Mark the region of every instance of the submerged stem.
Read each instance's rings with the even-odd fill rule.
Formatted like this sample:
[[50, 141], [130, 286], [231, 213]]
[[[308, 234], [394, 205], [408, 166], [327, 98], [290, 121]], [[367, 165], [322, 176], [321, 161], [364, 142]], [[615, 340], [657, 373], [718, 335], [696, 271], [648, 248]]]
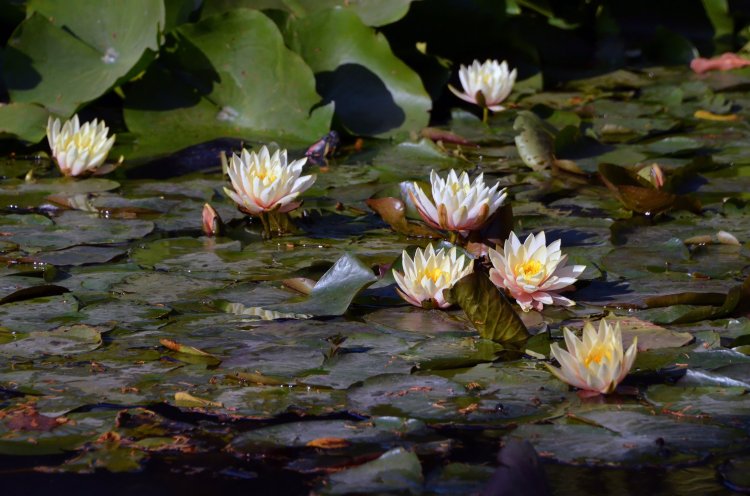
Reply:
[[272, 236], [270, 224], [267, 212], [261, 212], [257, 214], [260, 219], [263, 226], [263, 235], [264, 239], [270, 239]]

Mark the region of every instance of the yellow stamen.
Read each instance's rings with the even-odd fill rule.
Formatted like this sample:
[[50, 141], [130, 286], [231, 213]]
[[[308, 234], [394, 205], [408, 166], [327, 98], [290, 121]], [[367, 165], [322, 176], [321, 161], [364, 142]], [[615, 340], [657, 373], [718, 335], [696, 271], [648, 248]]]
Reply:
[[266, 184], [272, 183], [277, 180], [277, 175], [273, 174], [269, 169], [261, 168], [263, 169], [256, 170], [255, 175], [262, 181]]
[[430, 269], [425, 269], [424, 276], [430, 279], [435, 283], [439, 280], [441, 276], [448, 275], [448, 273], [437, 267]]
[[542, 268], [542, 264], [538, 261], [533, 259], [520, 264], [515, 267], [515, 271], [517, 275], [522, 275], [526, 277], [533, 276], [539, 273]]
[[454, 183], [449, 183], [449, 187], [450, 187], [454, 195], [461, 191], [468, 195], [471, 189], [470, 185], [463, 184], [462, 182], [456, 182]]
[[588, 353], [584, 361], [584, 365], [588, 368], [592, 362], [599, 364], [606, 358], [607, 361], [612, 361], [612, 349], [604, 345], [599, 344], [594, 346]]

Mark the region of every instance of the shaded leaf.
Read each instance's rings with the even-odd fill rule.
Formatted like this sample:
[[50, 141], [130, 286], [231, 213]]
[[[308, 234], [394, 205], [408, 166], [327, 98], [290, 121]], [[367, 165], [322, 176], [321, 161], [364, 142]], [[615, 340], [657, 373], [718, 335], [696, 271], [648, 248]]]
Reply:
[[0, 105], [0, 139], [5, 138], [14, 138], [31, 143], [35, 143], [41, 140], [46, 134], [46, 124], [50, 113], [44, 108], [38, 105], [26, 103], [15, 103]]
[[364, 24], [353, 11], [342, 8], [318, 11], [308, 16], [293, 19], [290, 23], [286, 37], [288, 43], [300, 55], [316, 74], [317, 89], [321, 93], [324, 103], [335, 102], [336, 117], [351, 134], [386, 137], [409, 131], [418, 131], [427, 126], [431, 101], [418, 75], [393, 54], [386, 39]]
[[525, 326], [509, 302], [487, 276], [478, 272], [474, 272], [458, 281], [447, 293], [448, 300], [459, 305], [476, 328], [482, 337], [499, 343], [509, 349], [516, 350], [522, 349], [530, 335]]
[[[188, 86], [178, 75], [153, 65], [128, 93], [125, 105], [125, 119], [129, 129], [140, 137], [127, 155], [144, 156], [160, 155], [215, 138], [228, 137], [262, 140], [277, 140], [293, 144], [312, 142], [329, 130], [332, 108], [325, 106], [311, 110], [320, 100], [315, 90], [313, 74], [299, 56], [287, 49], [275, 24], [259, 11], [240, 9], [208, 17], [195, 24], [186, 24], [177, 29], [184, 42], [176, 56], [179, 69], [195, 73], [194, 87]], [[253, 69], [248, 68], [247, 61], [252, 61]]]

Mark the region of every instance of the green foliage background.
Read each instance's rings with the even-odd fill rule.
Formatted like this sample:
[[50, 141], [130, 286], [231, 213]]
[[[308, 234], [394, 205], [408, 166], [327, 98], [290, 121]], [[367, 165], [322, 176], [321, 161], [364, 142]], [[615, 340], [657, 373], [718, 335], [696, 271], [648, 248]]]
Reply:
[[528, 88], [552, 87], [560, 81], [625, 65], [684, 64], [700, 53], [704, 55], [741, 48], [748, 38], [748, 12], [728, 0], [681, 1], [679, 17], [674, 14], [674, 2], [653, 2], [505, 0], [130, 0], [121, 3], [96, 0], [0, 0], [0, 36], [3, 42], [0, 90], [0, 137], [31, 144], [41, 142], [48, 114], [69, 118], [74, 113], [103, 117], [118, 133], [119, 151], [131, 159], [161, 156], [193, 144], [221, 137], [234, 137], [251, 141], [274, 140], [288, 146], [310, 143], [333, 127], [351, 134], [384, 138], [406, 136], [433, 121], [448, 118], [448, 107], [456, 103], [444, 88], [459, 64], [485, 58], [506, 59], [521, 72], [520, 96]]

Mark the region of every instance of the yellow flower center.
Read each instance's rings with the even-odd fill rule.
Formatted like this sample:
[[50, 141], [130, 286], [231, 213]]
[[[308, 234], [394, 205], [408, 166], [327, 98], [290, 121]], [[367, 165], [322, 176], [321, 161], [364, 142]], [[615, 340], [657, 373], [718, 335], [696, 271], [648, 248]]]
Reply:
[[542, 268], [542, 264], [538, 261], [533, 259], [517, 265], [515, 271], [517, 275], [522, 275], [526, 277], [533, 276], [539, 273]]
[[613, 360], [612, 359], [612, 352], [611, 348], [603, 344], [596, 344], [589, 352], [584, 360], [584, 364], [588, 369], [592, 363], [600, 364], [605, 358], [609, 361]]
[[449, 186], [453, 194], [455, 195], [460, 191], [464, 192], [463, 193], [468, 195], [471, 189], [471, 186], [469, 185], [464, 184], [460, 182], [456, 182], [454, 183], [450, 183]]
[[446, 276], [449, 274], [438, 267], [430, 269], [425, 269], [424, 276], [430, 279], [435, 283], [439, 280], [441, 276]]
[[272, 183], [276, 180], [278, 176], [274, 174], [271, 170], [263, 168], [263, 169], [256, 170], [255, 175], [262, 181], [266, 184]]
[[87, 138], [89, 137], [82, 138], [81, 136], [77, 135], [75, 141], [76, 141], [79, 148], [89, 148], [91, 145], [91, 140]]

